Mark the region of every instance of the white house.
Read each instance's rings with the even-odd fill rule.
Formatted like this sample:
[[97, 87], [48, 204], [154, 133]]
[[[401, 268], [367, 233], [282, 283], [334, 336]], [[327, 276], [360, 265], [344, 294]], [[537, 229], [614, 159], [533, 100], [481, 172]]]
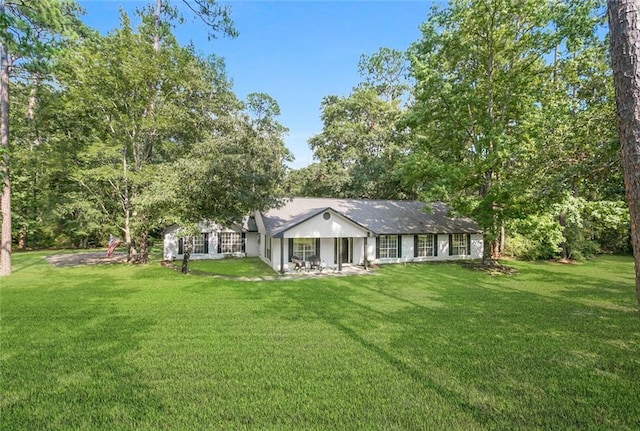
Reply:
[[[423, 203], [414, 201], [369, 200], [315, 198], [294, 198], [285, 203], [282, 207], [264, 212], [256, 212], [245, 220], [242, 226], [228, 228], [205, 222], [201, 223], [201, 235], [194, 239], [193, 259], [213, 259], [231, 255], [259, 257], [276, 271], [284, 272], [291, 267], [291, 261], [294, 256], [302, 261], [321, 260], [326, 266], [359, 265], [421, 261], [433, 261], [482, 258], [483, 236], [476, 223], [467, 218], [453, 218], [449, 216], [449, 209], [444, 203], [435, 203], [427, 206]], [[164, 242], [164, 259], [182, 259], [182, 250], [179, 227], [173, 226], [166, 231]]]

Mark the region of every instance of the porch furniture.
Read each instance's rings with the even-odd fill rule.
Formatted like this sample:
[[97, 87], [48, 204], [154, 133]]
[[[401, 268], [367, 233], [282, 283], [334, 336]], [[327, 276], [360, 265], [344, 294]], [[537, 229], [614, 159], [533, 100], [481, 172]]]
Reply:
[[322, 271], [322, 266], [321, 264], [322, 262], [319, 256], [315, 255], [309, 258], [309, 269], [317, 269], [321, 271]]
[[294, 256], [291, 259], [292, 264], [293, 262], [293, 270], [298, 271], [299, 271], [305, 267], [305, 262], [304, 262], [298, 257]]

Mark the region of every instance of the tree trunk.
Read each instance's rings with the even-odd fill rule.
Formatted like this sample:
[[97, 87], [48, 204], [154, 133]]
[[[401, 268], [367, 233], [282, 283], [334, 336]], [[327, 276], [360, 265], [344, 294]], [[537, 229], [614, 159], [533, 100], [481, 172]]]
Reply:
[[146, 228], [142, 231], [140, 241], [140, 253], [138, 258], [138, 262], [142, 264], [147, 264], [149, 260], [148, 249], [148, 231]]
[[124, 227], [123, 231], [127, 248], [127, 263], [135, 262], [137, 259], [137, 253], [132, 235], [131, 222], [130, 192], [130, 190], [128, 179], [128, 165], [126, 157], [126, 150], [123, 148], [123, 170], [124, 188], [122, 197], [123, 199], [122, 204], [124, 212]]
[[181, 272], [184, 274], [188, 274], [189, 270], [188, 266], [191, 253], [193, 249], [193, 238], [189, 236], [190, 237], [185, 237], [183, 241], [184, 247], [183, 259], [182, 264]]
[[[10, 275], [12, 271], [11, 258], [12, 236], [11, 203], [11, 187], [9, 165], [9, 65], [8, 50], [6, 44], [0, 42], [0, 149], [2, 153], [2, 166], [0, 174], [3, 182], [0, 204], [2, 215], [2, 228], [0, 238], [0, 276]], [[4, 15], [4, 2], [1, 2], [0, 11]]]
[[610, 49], [615, 89], [618, 118], [618, 127], [621, 145], [621, 151], [627, 200], [630, 213], [632, 242], [635, 260], [636, 287], [637, 305], [640, 313], [640, 70], [638, 66], [640, 62], [640, 5], [637, 0], [608, 0], [608, 9], [610, 32]]
[[569, 257], [568, 244], [567, 237], [566, 218], [564, 213], [561, 213], [558, 217], [558, 222], [562, 230], [562, 234], [563, 240], [561, 244], [561, 257], [562, 261], [568, 261]]
[[483, 246], [483, 254], [482, 261], [483, 265], [490, 266], [496, 265], [492, 255], [495, 241], [496, 240], [490, 236], [492, 235], [487, 235], [486, 231], [484, 235]]
[[156, 0], [154, 15], [154, 41], [153, 46], [155, 53], [159, 52], [160, 46], [159, 42], [160, 38], [159, 34], [160, 20], [161, 8], [162, 4], [162, 0]]

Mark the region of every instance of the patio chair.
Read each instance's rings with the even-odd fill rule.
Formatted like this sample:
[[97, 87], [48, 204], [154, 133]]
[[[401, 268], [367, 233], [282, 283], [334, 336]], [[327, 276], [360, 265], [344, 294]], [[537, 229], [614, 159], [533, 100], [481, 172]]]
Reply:
[[315, 255], [310, 257], [309, 256], [309, 261], [310, 269], [314, 269], [314, 268], [319, 270], [322, 271], [322, 267], [321, 262], [322, 262], [319, 256]]
[[293, 270], [298, 271], [304, 268], [304, 264], [299, 257], [294, 256], [291, 259], [292, 264], [293, 262]]

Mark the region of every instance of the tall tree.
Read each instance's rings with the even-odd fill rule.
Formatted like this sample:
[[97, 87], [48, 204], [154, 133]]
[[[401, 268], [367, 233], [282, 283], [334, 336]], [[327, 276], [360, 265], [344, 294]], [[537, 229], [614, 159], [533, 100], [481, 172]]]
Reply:
[[35, 2], [29, 2], [22, 0], [0, 0], [0, 18], [2, 22], [0, 26], [0, 148], [2, 152], [2, 171], [3, 187], [0, 202], [2, 209], [2, 230], [0, 240], [0, 275], [7, 275], [11, 273], [11, 248], [12, 244], [11, 199], [9, 128], [10, 93], [9, 91], [11, 70], [18, 61], [40, 60], [50, 55], [59, 43], [61, 35], [68, 35], [80, 27], [78, 16], [80, 9], [73, 0], [43, 0]]
[[68, 133], [83, 140], [74, 171], [75, 180], [82, 186], [84, 196], [110, 218], [112, 226], [119, 228], [128, 246], [130, 259], [135, 258], [135, 244], [137, 236], [143, 248], [152, 219], [143, 206], [136, 206], [137, 195], [148, 186], [148, 167], [174, 161], [188, 151], [190, 145], [207, 137], [214, 131], [217, 118], [224, 117], [229, 109], [241, 106], [230, 91], [230, 85], [225, 76], [222, 62], [216, 59], [204, 60], [195, 55], [191, 47], [181, 48], [169, 33], [163, 34], [160, 51], [156, 51], [150, 41], [154, 39], [155, 29], [145, 17], [138, 32], [132, 29], [128, 17], [123, 13], [121, 28], [104, 38], [97, 35], [67, 51], [61, 60], [60, 84], [65, 90], [62, 100], [65, 107], [66, 124], [73, 128], [80, 127], [83, 133]]
[[635, 259], [636, 281], [636, 290], [639, 313], [640, 311], [640, 156], [640, 70], [638, 66], [640, 62], [640, 3], [636, 0], [608, 0], [608, 7], [610, 34], [610, 49], [616, 95], [616, 101], [618, 116], [618, 127], [620, 139], [627, 200], [631, 219], [632, 241]]
[[506, 0], [474, 1], [452, 0], [445, 9], [434, 11], [422, 28], [423, 39], [411, 47], [412, 72], [416, 79], [415, 102], [407, 118], [412, 129], [415, 145], [406, 168], [414, 187], [422, 188], [429, 199], [438, 198], [448, 200], [460, 211], [475, 217], [485, 232], [484, 263], [492, 264], [499, 254], [503, 222], [522, 208], [526, 194], [521, 188], [524, 184], [513, 181], [519, 171], [528, 165], [530, 155], [535, 149], [535, 141], [545, 97], [545, 83], [553, 73], [553, 67], [547, 60], [583, 23], [566, 20], [573, 10], [568, 6], [577, 2], [525, 0], [517, 2]]
[[386, 48], [382, 48], [370, 56], [362, 55], [358, 67], [363, 80], [347, 97], [326, 96], [321, 103], [323, 131], [310, 139], [309, 143], [320, 166], [296, 176], [301, 177], [315, 174], [314, 183], [302, 188], [323, 195], [331, 193], [346, 197], [390, 199], [408, 197], [403, 189], [398, 175], [394, 175], [395, 167], [406, 149], [406, 132], [396, 126], [404, 108], [403, 104], [408, 88], [406, 75], [407, 61], [403, 52]]
[[287, 130], [277, 122], [278, 105], [271, 97], [260, 93], [248, 95], [246, 112], [238, 112], [226, 118], [231, 130], [215, 134], [192, 146], [189, 152], [156, 180], [155, 187], [163, 193], [155, 193], [156, 203], [166, 217], [183, 228], [185, 251], [183, 262], [183, 272], [188, 272], [188, 267], [192, 235], [197, 233], [196, 226], [202, 219], [226, 225], [242, 222], [243, 217], [253, 211], [261, 211], [280, 204], [284, 192], [282, 186], [286, 171], [285, 162], [291, 160], [291, 155], [285, 146], [283, 137]]
[[362, 54], [358, 66], [359, 74], [365, 79], [362, 85], [374, 88], [377, 94], [385, 101], [389, 102], [401, 99], [409, 93], [410, 88], [408, 79], [409, 65], [406, 56], [403, 52], [385, 47], [381, 47], [378, 51], [371, 55]]
[[347, 97], [328, 96], [323, 99], [321, 117], [324, 124], [322, 132], [310, 139], [309, 144], [314, 151], [314, 155], [321, 163], [338, 165], [350, 179], [342, 192], [345, 197], [387, 199], [404, 197], [398, 178], [392, 174], [395, 165], [401, 156], [404, 145], [404, 134], [395, 127], [402, 111], [398, 100], [387, 102], [379, 97], [374, 88], [357, 88]]
[[[230, 14], [230, 6], [221, 4], [215, 0], [182, 0], [182, 4], [192, 11], [193, 16], [197, 18], [207, 27], [209, 39], [216, 38], [219, 33], [232, 37], [237, 36]], [[170, 27], [172, 23], [184, 21], [185, 17], [176, 6], [172, 6], [168, 0], [155, 0], [155, 5], [149, 3], [146, 13], [144, 9], [138, 13], [153, 27], [153, 49], [157, 58], [160, 54], [161, 43], [166, 34], [170, 34]], [[156, 122], [156, 106], [159, 100], [160, 94], [156, 90], [149, 101], [149, 105], [143, 117], [149, 120], [149, 126], [146, 130], [145, 136], [141, 136], [136, 146], [145, 156], [141, 158], [141, 164], [150, 164], [153, 149], [161, 138]], [[140, 233], [140, 253], [137, 259], [140, 263], [148, 263], [148, 229], [143, 224]], [[148, 80], [147, 85], [150, 90], [154, 89], [159, 90], [161, 79], [160, 75]], [[130, 252], [136, 250], [130, 246]]]

